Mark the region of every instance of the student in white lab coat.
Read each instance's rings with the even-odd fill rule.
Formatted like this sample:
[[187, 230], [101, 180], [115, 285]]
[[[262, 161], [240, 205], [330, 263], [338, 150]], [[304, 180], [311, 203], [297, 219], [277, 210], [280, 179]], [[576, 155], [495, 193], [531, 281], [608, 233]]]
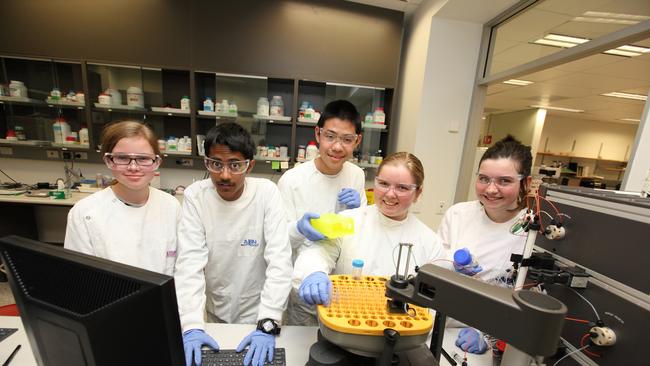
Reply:
[[[362, 139], [360, 116], [355, 106], [347, 100], [337, 100], [327, 104], [315, 128], [315, 138], [319, 145], [319, 156], [289, 170], [282, 175], [278, 183], [287, 213], [289, 234], [295, 258], [297, 248], [306, 240], [316, 241], [324, 239], [323, 235], [311, 226], [310, 219], [318, 218], [320, 214], [365, 206], [367, 202], [365, 194], [365, 176], [363, 170], [348, 160]], [[290, 325], [316, 325], [308, 319], [314, 319], [313, 310], [304, 306], [292, 290], [287, 313], [287, 320]]]
[[[458, 203], [449, 208], [445, 214], [438, 232], [451, 260], [455, 251], [461, 248], [467, 248], [476, 261], [476, 266], [468, 268], [457, 268], [458, 271], [496, 285], [508, 286], [514, 279], [509, 278], [511, 265], [510, 258], [511, 254], [522, 254], [526, 239], [525, 233], [513, 232], [513, 228], [517, 222], [525, 216], [526, 197], [530, 186], [532, 157], [530, 147], [525, 146], [511, 136], [497, 142], [486, 151], [480, 161], [475, 184], [476, 195], [479, 200], [474, 201]], [[465, 350], [474, 353], [483, 353], [488, 348], [482, 336], [473, 328], [466, 328], [460, 334], [456, 344]]]
[[327, 104], [315, 128], [315, 138], [319, 145], [319, 156], [285, 172], [277, 182], [284, 201], [289, 223], [289, 231], [292, 247], [297, 248], [307, 239], [313, 241], [324, 239], [323, 235], [314, 229], [308, 221], [312, 218], [318, 218], [321, 213], [333, 212], [341, 210], [356, 208], [367, 203], [365, 195], [365, 176], [362, 169], [348, 161], [363, 138], [359, 112], [353, 104], [345, 100], [337, 100]]
[[291, 255], [286, 218], [280, 194], [275, 184], [267, 179], [247, 177], [253, 168], [255, 147], [248, 132], [236, 123], [222, 123], [208, 131], [204, 144], [206, 154], [205, 163], [211, 178], [193, 183], [184, 192], [184, 199], [178, 233], [179, 247], [175, 273], [176, 289], [187, 365], [200, 364], [202, 344], [218, 349], [216, 341], [204, 332], [204, 308], [209, 322], [242, 323], [257, 324], [257, 328], [240, 343], [238, 351], [250, 344], [244, 364], [263, 365], [265, 359], [272, 360], [275, 341], [290, 289], [290, 278], [292, 270]]
[[115, 178], [114, 184], [77, 202], [69, 212], [68, 217], [64, 247], [73, 250], [157, 272], [172, 275], [176, 258], [177, 243], [176, 238], [177, 223], [180, 215], [180, 205], [177, 199], [164, 192], [149, 186], [160, 163], [161, 159], [156, 137], [149, 127], [137, 121], [123, 121], [107, 125], [102, 134], [101, 143], [105, 163]]
[[352, 274], [352, 260], [359, 259], [364, 261], [363, 274], [385, 276], [395, 274], [399, 243], [413, 243], [412, 267], [408, 269], [410, 274], [414, 274], [416, 265], [422, 265], [437, 259], [443, 255], [441, 242], [436, 233], [409, 212], [410, 207], [416, 202], [422, 193], [424, 177], [424, 171], [420, 160], [412, 154], [403, 151], [390, 155], [380, 164], [375, 180], [375, 204], [341, 212], [341, 215], [352, 217], [355, 223], [354, 234], [336, 239], [328, 239], [301, 246], [292, 277], [293, 286], [298, 289], [299, 296], [306, 304], [330, 304], [329, 296], [331, 284], [327, 274]]

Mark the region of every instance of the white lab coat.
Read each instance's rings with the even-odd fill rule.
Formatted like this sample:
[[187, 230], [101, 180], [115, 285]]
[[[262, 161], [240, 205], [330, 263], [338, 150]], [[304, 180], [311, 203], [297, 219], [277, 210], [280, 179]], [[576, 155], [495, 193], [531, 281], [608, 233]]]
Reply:
[[[443, 246], [437, 234], [414, 216], [410, 214], [402, 221], [393, 220], [383, 215], [374, 204], [342, 212], [339, 214], [354, 218], [354, 234], [333, 240], [328, 239], [317, 242], [304, 244], [299, 250], [299, 254], [294, 267], [292, 282], [294, 288], [298, 289], [303, 279], [313, 272], [321, 271], [330, 274], [352, 274], [352, 260], [361, 258], [364, 262], [363, 273], [367, 275], [380, 276], [390, 276], [395, 273], [399, 249], [399, 243], [413, 243], [412, 256], [409, 262], [409, 274], [415, 274], [415, 265], [421, 266], [443, 256]], [[289, 315], [291, 322], [295, 324], [314, 324], [305, 313], [313, 313], [309, 306], [302, 305], [293, 307]], [[401, 275], [406, 263], [407, 251], [402, 251]]]
[[129, 206], [118, 199], [110, 187], [93, 194], [77, 202], [69, 212], [68, 217], [64, 247], [73, 250], [156, 272], [172, 275], [177, 252], [176, 230], [180, 214], [180, 204], [176, 198], [160, 190], [150, 187], [148, 199], [144, 206], [139, 207]]
[[321, 214], [335, 211], [338, 199], [338, 193], [344, 188], [352, 188], [358, 191], [360, 195], [361, 206], [366, 206], [367, 200], [365, 193], [365, 176], [363, 170], [357, 166], [348, 162], [344, 163], [341, 171], [335, 175], [325, 175], [316, 168], [315, 162], [311, 160], [289, 170], [282, 175], [278, 182], [278, 187], [281, 193], [289, 222], [289, 232], [292, 248], [296, 249], [307, 239], [297, 231], [296, 222], [307, 212], [312, 212]]
[[[453, 260], [453, 253], [458, 249], [466, 247], [484, 270], [473, 277], [495, 284], [505, 285], [504, 279], [510, 275], [508, 271], [511, 267], [510, 257], [513, 253], [522, 254], [527, 236], [515, 235], [509, 231], [515, 222], [521, 218], [525, 211], [524, 209], [506, 223], [496, 223], [488, 217], [479, 201], [456, 203], [446, 211], [438, 231], [447, 253], [447, 259]], [[454, 268], [447, 262], [439, 264], [448, 268]]]
[[203, 313], [205, 308], [210, 319], [231, 323], [254, 323], [258, 320], [268, 318], [281, 321], [290, 289], [290, 277], [292, 272], [291, 251], [287, 231], [285, 214], [280, 195], [275, 184], [269, 180], [247, 177], [244, 190], [241, 197], [234, 201], [225, 201], [218, 194], [210, 179], [195, 182], [185, 190], [181, 221], [179, 225], [179, 247], [175, 273], [176, 289], [181, 323], [183, 331], [196, 328], [204, 329]]

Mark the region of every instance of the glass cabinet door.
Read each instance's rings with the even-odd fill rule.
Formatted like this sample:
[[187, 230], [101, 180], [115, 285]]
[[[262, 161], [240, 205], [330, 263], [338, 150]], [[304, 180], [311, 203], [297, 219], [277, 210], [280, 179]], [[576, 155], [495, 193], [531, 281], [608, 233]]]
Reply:
[[392, 95], [392, 91], [381, 88], [344, 84], [324, 82], [306, 81], [302, 80], [299, 84], [299, 103], [296, 138], [296, 143], [300, 149], [315, 140], [314, 127], [317, 122], [317, 118], [327, 103], [336, 100], [344, 99], [354, 104], [360, 114], [362, 125], [362, 142], [354, 153], [353, 162], [363, 167], [376, 167], [384, 156], [387, 144], [387, 134], [389, 110]]
[[0, 94], [0, 143], [12, 145], [43, 146], [55, 146], [86, 149], [89, 145], [88, 131], [86, 123], [86, 116], [84, 111], [86, 106], [83, 86], [81, 64], [77, 62], [37, 59], [27, 59], [5, 57], [1, 58]]
[[146, 111], [145, 121], [152, 127], [159, 140], [159, 148], [167, 155], [191, 155], [193, 150], [193, 144], [191, 136], [191, 113], [190, 86], [190, 72], [186, 70], [179, 70], [142, 68], [144, 98]]
[[137, 66], [102, 64], [88, 64], [88, 83], [90, 103], [92, 107], [93, 135], [93, 141], [98, 144], [104, 126], [112, 122], [127, 120], [145, 121], [146, 117], [145, 112], [145, 98], [143, 90], [143, 75], [142, 68]]
[[[268, 78], [255, 76], [197, 72], [195, 76], [197, 91], [196, 95], [201, 100], [196, 103], [197, 111], [197, 127], [198, 139], [204, 137], [208, 130], [217, 123], [232, 121], [237, 122], [250, 132], [257, 147], [255, 159], [266, 161], [289, 161], [289, 147], [291, 139], [293, 100], [293, 80]], [[199, 154], [203, 153], [200, 148]]]

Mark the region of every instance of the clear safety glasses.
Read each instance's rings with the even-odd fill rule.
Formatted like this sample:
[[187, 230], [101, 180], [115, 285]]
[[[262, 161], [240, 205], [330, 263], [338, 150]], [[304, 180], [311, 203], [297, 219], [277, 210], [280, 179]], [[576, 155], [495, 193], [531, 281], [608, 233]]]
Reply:
[[484, 186], [488, 186], [493, 182], [497, 187], [502, 188], [506, 188], [511, 186], [522, 180], [525, 177], [522, 175], [511, 176], [491, 177], [478, 173], [477, 174], [477, 183]]
[[144, 170], [152, 170], [157, 168], [161, 161], [160, 156], [151, 154], [143, 154], [131, 153], [127, 154], [123, 153], [104, 153], [104, 160], [108, 167], [112, 169], [125, 169], [133, 163], [141, 169]]
[[348, 134], [339, 136], [335, 133], [328, 131], [320, 130], [320, 134], [322, 138], [325, 142], [329, 144], [334, 144], [337, 140], [344, 146], [353, 146], [357, 142], [358, 136], [357, 134]]
[[414, 184], [410, 184], [400, 183], [393, 184], [385, 180], [375, 177], [375, 190], [382, 192], [388, 192], [392, 187], [394, 193], [398, 196], [407, 196], [414, 192], [414, 191], [418, 189], [418, 185]]
[[247, 171], [251, 160], [234, 161], [222, 162], [224, 161], [209, 158], [205, 157], [204, 161], [206, 168], [211, 172], [219, 174], [223, 172], [226, 168], [232, 174], [242, 174]]

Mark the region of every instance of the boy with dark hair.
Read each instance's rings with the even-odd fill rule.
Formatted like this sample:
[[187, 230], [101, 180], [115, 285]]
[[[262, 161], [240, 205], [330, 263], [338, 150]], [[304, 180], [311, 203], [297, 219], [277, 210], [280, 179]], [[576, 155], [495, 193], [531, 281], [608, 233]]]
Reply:
[[291, 286], [290, 279], [292, 271], [291, 252], [282, 200], [276, 185], [267, 179], [247, 177], [254, 165], [254, 145], [248, 132], [236, 123], [225, 123], [214, 127], [208, 132], [204, 144], [206, 155], [205, 164], [211, 178], [193, 183], [185, 191], [178, 237], [178, 257], [175, 270], [176, 289], [187, 365], [200, 364], [201, 346], [205, 344], [218, 349], [217, 342], [204, 332], [204, 308], [209, 322], [242, 323], [258, 323], [257, 329], [244, 339], [237, 348], [239, 352], [251, 344], [244, 363], [264, 364], [265, 359], [272, 360], [275, 340]]
[[[284, 173], [277, 184], [281, 193], [289, 222], [289, 236], [295, 257], [298, 248], [305, 240], [316, 241], [324, 239], [323, 235], [311, 226], [310, 219], [318, 218], [320, 214], [359, 207], [367, 203], [365, 192], [365, 176], [362, 169], [348, 161], [356, 147], [360, 144], [362, 138], [360, 116], [355, 106], [347, 100], [337, 100], [327, 104], [315, 128], [315, 137], [319, 145], [319, 155], [316, 159], [304, 163]], [[302, 309], [303, 303], [292, 293], [288, 313], [289, 325], [315, 325], [313, 321], [314, 317], [309, 314], [314, 309]]]

